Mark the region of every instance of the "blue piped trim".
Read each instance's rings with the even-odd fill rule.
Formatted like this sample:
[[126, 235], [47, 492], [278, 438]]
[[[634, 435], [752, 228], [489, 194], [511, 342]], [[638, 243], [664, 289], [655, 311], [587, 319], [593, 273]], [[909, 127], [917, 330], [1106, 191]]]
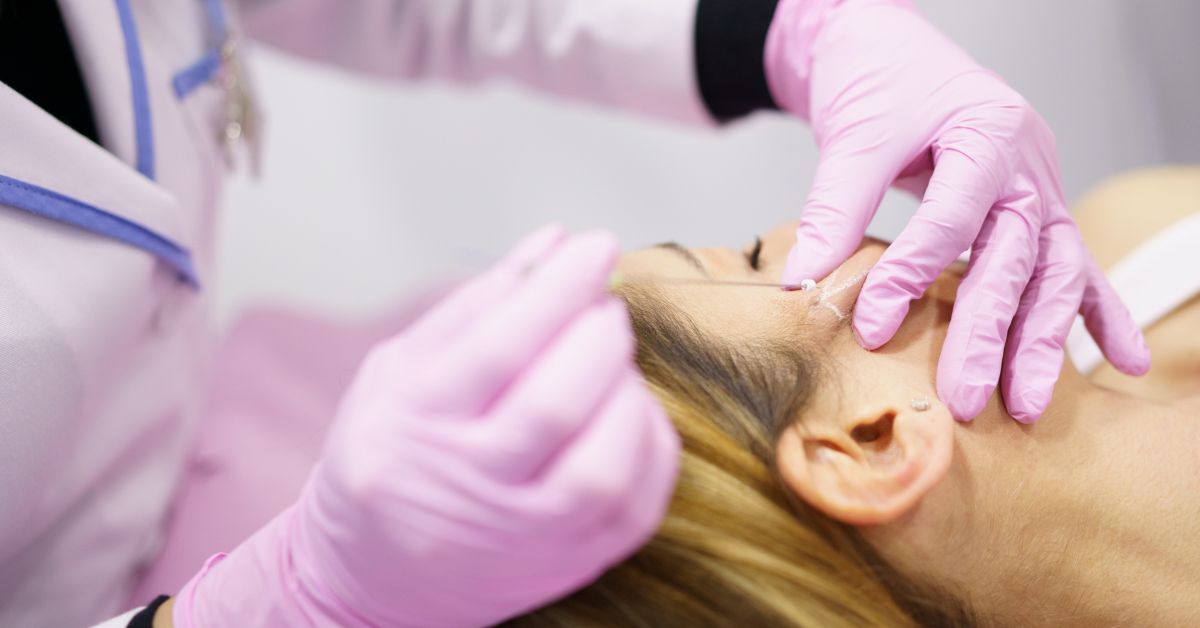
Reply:
[[115, 0], [124, 37], [132, 89], [132, 100], [134, 115], [137, 152], [136, 169], [152, 181], [155, 177], [155, 160], [152, 125], [144, 63], [138, 38], [136, 26], [128, 0]]
[[227, 23], [223, 6], [220, 0], [206, 0], [206, 3], [215, 36], [218, 42], [224, 41], [226, 35]]
[[174, 76], [172, 83], [178, 98], [183, 99], [194, 90], [210, 80], [220, 68], [221, 60], [219, 48], [224, 42], [227, 36], [227, 23], [226, 18], [221, 0], [205, 0], [211, 22], [213, 34], [215, 41], [215, 47], [209, 50], [198, 60]]
[[174, 268], [182, 279], [197, 290], [200, 286], [189, 251], [170, 240], [132, 221], [80, 201], [38, 186], [0, 175], [0, 202], [85, 229], [140, 248], [156, 256]]
[[172, 82], [176, 94], [179, 99], [183, 99], [191, 92], [211, 79], [220, 67], [221, 60], [219, 52], [215, 50], [210, 50], [196, 62], [175, 75]]

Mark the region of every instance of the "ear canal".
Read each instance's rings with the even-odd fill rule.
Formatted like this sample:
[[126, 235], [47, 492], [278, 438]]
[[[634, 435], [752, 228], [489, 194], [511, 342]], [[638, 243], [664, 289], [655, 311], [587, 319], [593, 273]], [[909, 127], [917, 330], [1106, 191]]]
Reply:
[[858, 445], [866, 462], [872, 466], [878, 467], [893, 464], [901, 460], [902, 454], [896, 441], [894, 431], [894, 424], [898, 414], [894, 412], [884, 412], [875, 421], [858, 425], [850, 432], [850, 436]]
[[904, 459], [904, 451], [900, 450], [900, 445], [895, 436], [895, 422], [898, 415], [893, 411], [877, 413], [877, 418], [869, 423], [864, 423], [854, 426], [850, 433], [850, 437], [854, 439], [862, 453], [864, 461], [871, 467], [885, 467], [894, 465]]
[[877, 420], [869, 424], [862, 424], [855, 427], [851, 432], [851, 437], [857, 442], [861, 444], [873, 444], [877, 443], [881, 440], [890, 440], [892, 433], [892, 428], [896, 414], [889, 412], [882, 416]]

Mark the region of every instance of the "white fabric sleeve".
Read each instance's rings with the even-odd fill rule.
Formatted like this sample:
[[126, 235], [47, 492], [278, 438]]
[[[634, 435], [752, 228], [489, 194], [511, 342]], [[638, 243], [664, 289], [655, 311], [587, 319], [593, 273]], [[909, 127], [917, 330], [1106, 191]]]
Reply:
[[242, 0], [242, 19], [245, 32], [256, 41], [308, 58], [380, 77], [413, 80], [431, 78], [468, 83], [506, 76], [543, 91], [693, 124], [714, 125], [699, 95], [694, 64], [694, 24], [697, 0]]
[[121, 615], [108, 620], [94, 626], [91, 628], [127, 628], [130, 622], [136, 614], [142, 611], [146, 607], [141, 607], [130, 610]]

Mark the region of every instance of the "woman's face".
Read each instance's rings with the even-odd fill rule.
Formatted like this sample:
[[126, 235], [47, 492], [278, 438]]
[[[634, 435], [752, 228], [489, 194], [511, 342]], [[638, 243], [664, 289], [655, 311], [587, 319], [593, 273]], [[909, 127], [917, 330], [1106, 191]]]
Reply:
[[[763, 236], [755, 266], [752, 244], [740, 250], [721, 247], [687, 249], [670, 243], [624, 255], [619, 264], [627, 285], [656, 284], [662, 301], [683, 313], [705, 334], [735, 345], [749, 345], [758, 340], [791, 342], [809, 351], [822, 366], [822, 387], [792, 427], [785, 428], [776, 449], [777, 464], [785, 483], [802, 499], [838, 521], [868, 528], [867, 538], [889, 559], [914, 549], [936, 548], [942, 537], [941, 521], [963, 503], [955, 484], [914, 512], [915, 498], [939, 484], [950, 465], [955, 423], [947, 408], [936, 399], [936, 367], [953, 308], [954, 296], [966, 264], [954, 263], [919, 299], [912, 301], [904, 321], [890, 342], [872, 352], [864, 349], [853, 339], [852, 312], [867, 275], [888, 247], [883, 241], [867, 238], [850, 258], [809, 291], [786, 291], [778, 287], [707, 284], [703, 281], [779, 283], [787, 255], [795, 241], [795, 222], [779, 225]], [[910, 401], [923, 398], [934, 402], [927, 410], [917, 410]], [[870, 438], [858, 436], [860, 426], [871, 427]], [[897, 526], [885, 525], [905, 516]], [[998, 402], [993, 410], [1003, 412]]]
[[[838, 384], [830, 390], [876, 395], [882, 385], [924, 391], [912, 396], [935, 398], [937, 361], [948, 328], [957, 288], [967, 264], [955, 261], [919, 299], [912, 301], [904, 321], [888, 344], [869, 352], [857, 344], [851, 324], [853, 309], [867, 275], [888, 247], [886, 242], [866, 237], [848, 260], [824, 278], [818, 278], [815, 290], [784, 290], [780, 287], [709, 284], [705, 281], [759, 282], [779, 285], [787, 255], [795, 242], [795, 221], [779, 224], [761, 237], [761, 247], [755, 260], [753, 242], [740, 250], [724, 247], [692, 249], [669, 243], [626, 254], [618, 264], [627, 285], [654, 284], [663, 300], [683, 313], [706, 335], [737, 345], [763, 341], [785, 341], [819, 354]], [[839, 404], [839, 399], [827, 398], [822, 400]]]
[[880, 258], [888, 244], [866, 237], [852, 257], [825, 278], [816, 278], [817, 288], [810, 291], [787, 291], [777, 287], [742, 286], [701, 283], [705, 281], [727, 281], [779, 283], [787, 255], [795, 240], [795, 221], [780, 224], [761, 237], [761, 247], [755, 257], [755, 242], [738, 249], [723, 247], [688, 249], [673, 242], [623, 255], [619, 265], [627, 284], [658, 283], [666, 299], [688, 314], [704, 330], [731, 341], [762, 339], [787, 339], [828, 342], [836, 338], [853, 342], [849, 324], [853, 308], [868, 272]]

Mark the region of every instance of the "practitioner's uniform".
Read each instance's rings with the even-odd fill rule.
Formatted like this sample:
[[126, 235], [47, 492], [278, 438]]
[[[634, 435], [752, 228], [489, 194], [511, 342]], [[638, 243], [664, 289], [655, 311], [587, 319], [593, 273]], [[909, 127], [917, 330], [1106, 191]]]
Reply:
[[[37, 26], [39, 34], [63, 26], [83, 87], [82, 119], [79, 98], [38, 92], [35, 86], [68, 84], [71, 67], [23, 86], [0, 84], [0, 459], [0, 627], [86, 626], [121, 613], [141, 567], [153, 560], [160, 545], [162, 525], [194, 439], [213, 345], [209, 306], [213, 278], [214, 224], [229, 152], [240, 153], [255, 125], [242, 106], [245, 81], [230, 85], [230, 53], [238, 31], [287, 50], [376, 75], [405, 79], [431, 77], [470, 82], [504, 74], [541, 89], [689, 123], [713, 123], [700, 96], [693, 59], [696, 0], [568, 0], [513, 2], [457, 0], [287, 0], [247, 3], [243, 22], [216, 0], [57, 0], [61, 16]], [[26, 74], [57, 57], [9, 49], [0, 58], [5, 77]], [[20, 17], [21, 0], [5, 0], [0, 25]]]

